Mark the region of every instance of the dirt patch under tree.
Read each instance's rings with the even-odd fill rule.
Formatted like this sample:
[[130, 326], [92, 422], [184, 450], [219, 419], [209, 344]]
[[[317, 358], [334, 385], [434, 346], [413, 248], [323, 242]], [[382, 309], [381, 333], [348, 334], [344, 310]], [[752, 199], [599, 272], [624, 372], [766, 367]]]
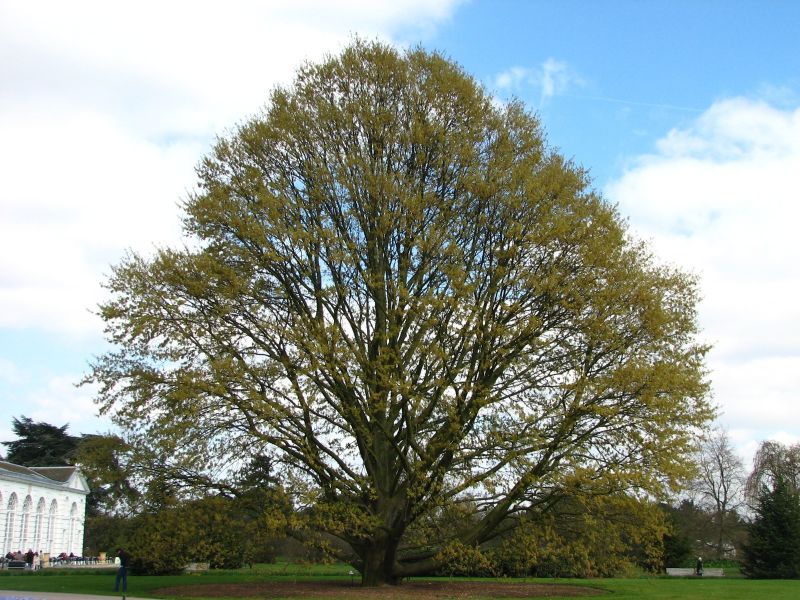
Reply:
[[271, 582], [224, 584], [201, 584], [163, 588], [153, 591], [158, 595], [184, 597], [247, 597], [268, 599], [289, 598], [310, 598], [372, 600], [435, 600], [439, 599], [468, 600], [515, 598], [584, 597], [605, 594], [602, 590], [590, 587], [559, 584], [522, 583], [487, 581], [464, 582], [442, 581], [419, 581], [407, 582], [399, 586], [384, 586], [377, 588], [363, 588], [350, 582], [330, 581], [307, 581], [303, 582]]

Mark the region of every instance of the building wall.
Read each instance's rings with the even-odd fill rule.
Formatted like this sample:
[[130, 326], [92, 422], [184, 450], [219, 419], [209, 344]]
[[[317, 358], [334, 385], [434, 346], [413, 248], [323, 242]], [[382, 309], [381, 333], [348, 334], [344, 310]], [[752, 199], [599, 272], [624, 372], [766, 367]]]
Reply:
[[26, 551], [30, 549], [55, 555], [65, 552], [79, 556], [83, 555], [84, 524], [86, 504], [86, 493], [66, 487], [61, 488], [46, 486], [0, 478], [0, 545], [2, 557], [9, 552]]

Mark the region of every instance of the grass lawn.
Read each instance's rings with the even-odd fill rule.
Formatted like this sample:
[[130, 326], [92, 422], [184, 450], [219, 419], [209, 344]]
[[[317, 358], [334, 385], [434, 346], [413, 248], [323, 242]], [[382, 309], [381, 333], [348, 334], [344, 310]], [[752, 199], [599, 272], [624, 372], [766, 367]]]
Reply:
[[[739, 578], [717, 579], [643, 577], [626, 579], [602, 579], [582, 580], [564, 579], [486, 580], [494, 582], [502, 581], [585, 586], [606, 591], [596, 598], [612, 598], [616, 600], [760, 600], [797, 600], [800, 596], [800, 580], [748, 580]], [[147, 597], [178, 598], [183, 596], [158, 594], [156, 590], [168, 587], [207, 584], [229, 585], [234, 584], [261, 584], [262, 589], [272, 583], [293, 583], [307, 581], [332, 581], [340, 584], [340, 591], [329, 597], [341, 600], [349, 595], [341, 586], [350, 583], [349, 568], [342, 565], [303, 565], [280, 563], [275, 565], [260, 565], [254, 568], [234, 571], [211, 571], [199, 574], [168, 576], [129, 576], [128, 591], [130, 595]], [[61, 592], [108, 595], [112, 594], [115, 570], [90, 570], [47, 569], [39, 573], [0, 571], [0, 590]], [[376, 591], [374, 598], [385, 598], [392, 595], [385, 589]], [[477, 580], [449, 579], [437, 579], [441, 583]], [[235, 597], [248, 597], [239, 591]], [[482, 600], [490, 600], [493, 596], [482, 596]], [[369, 598], [361, 592], [358, 598]], [[254, 592], [253, 597], [265, 597]], [[284, 596], [287, 600], [298, 596]], [[564, 596], [547, 596], [553, 599]]]

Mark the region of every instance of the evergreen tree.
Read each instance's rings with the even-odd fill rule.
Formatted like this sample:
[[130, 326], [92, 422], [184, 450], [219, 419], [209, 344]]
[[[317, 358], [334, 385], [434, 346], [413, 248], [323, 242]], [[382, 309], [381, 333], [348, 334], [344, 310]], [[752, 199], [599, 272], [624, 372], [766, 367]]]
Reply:
[[12, 463], [24, 466], [64, 466], [74, 464], [74, 457], [80, 438], [67, 434], [68, 423], [60, 427], [43, 422], [35, 422], [30, 418], [22, 416], [18, 419], [13, 417], [12, 428], [18, 439], [13, 441], [2, 442], [8, 449], [6, 460]]
[[800, 578], [800, 497], [784, 478], [777, 478], [771, 488], [764, 486], [758, 498], [756, 516], [749, 529], [749, 540], [744, 549], [744, 560], [742, 568], [747, 576], [753, 578]]

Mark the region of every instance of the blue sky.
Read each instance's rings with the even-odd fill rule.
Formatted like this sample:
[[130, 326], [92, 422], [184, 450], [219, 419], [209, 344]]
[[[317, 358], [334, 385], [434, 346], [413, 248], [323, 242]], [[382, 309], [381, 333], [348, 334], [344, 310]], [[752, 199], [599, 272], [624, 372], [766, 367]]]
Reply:
[[[498, 75], [515, 67], [526, 69], [529, 75], [509, 88], [541, 114], [552, 143], [592, 170], [598, 184], [617, 176], [631, 158], [652, 150], [654, 141], [675, 127], [685, 126], [717, 100], [743, 95], [751, 98], [796, 92], [800, 83], [800, 57], [797, 40], [800, 12], [794, 2], [705, 2], [696, 0], [689, 2], [569, 2], [473, 2], [462, 5], [429, 45], [442, 49], [490, 87], [496, 87]], [[536, 77], [548, 60], [563, 65], [560, 82], [552, 96], [544, 95]]]
[[704, 338], [715, 345], [707, 363], [723, 425], [746, 458], [761, 439], [800, 440], [800, 302], [800, 271], [795, 230], [800, 216], [797, 180], [800, 162], [800, 3], [787, 0], [758, 2], [666, 1], [628, 2], [395, 0], [390, 2], [291, 0], [271, 2], [119, 2], [7, 0], [0, 3], [0, 332], [0, 441], [11, 439], [11, 417], [23, 415], [60, 425], [69, 422], [73, 434], [107, 430], [110, 422], [96, 416], [90, 387], [76, 388], [92, 356], [105, 350], [101, 325], [91, 312], [104, 295], [100, 282], [129, 248], [142, 253], [180, 240], [178, 203], [194, 185], [193, 167], [219, 135], [262, 107], [272, 86], [288, 82], [299, 63], [339, 51], [354, 35], [438, 50], [458, 62], [502, 101], [516, 96], [541, 118], [550, 143], [590, 171], [596, 186], [629, 220], [632, 233], [649, 241], [660, 259], [699, 275], [704, 298], [699, 310]]

